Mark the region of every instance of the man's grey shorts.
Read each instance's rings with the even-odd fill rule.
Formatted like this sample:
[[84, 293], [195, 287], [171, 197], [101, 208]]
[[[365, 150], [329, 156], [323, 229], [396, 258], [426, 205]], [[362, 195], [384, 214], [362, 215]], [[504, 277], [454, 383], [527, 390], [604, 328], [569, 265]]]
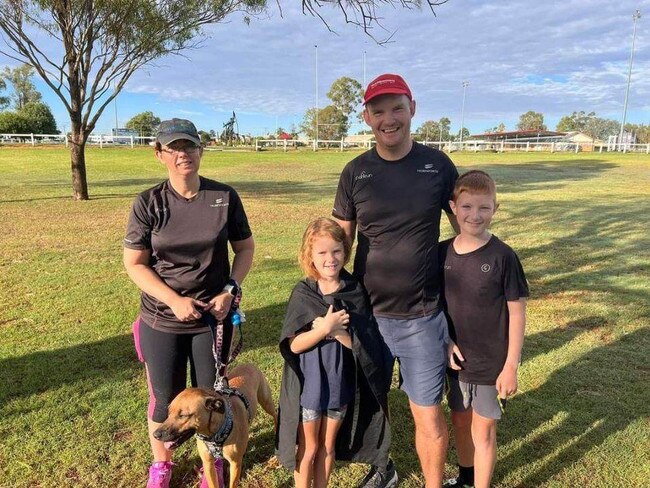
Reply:
[[479, 385], [468, 383], [461, 381], [456, 377], [448, 376], [449, 389], [447, 395], [448, 405], [451, 410], [457, 412], [464, 412], [471, 408], [482, 417], [490, 419], [499, 420], [504, 412], [506, 400], [498, 398], [497, 390], [495, 385]]
[[392, 355], [399, 362], [400, 382], [400, 388], [405, 391], [411, 401], [419, 406], [433, 406], [441, 403], [444, 389], [447, 358], [446, 354], [448, 339], [447, 322], [443, 312], [436, 315], [412, 319], [395, 319], [383, 317], [376, 317], [380, 332]]

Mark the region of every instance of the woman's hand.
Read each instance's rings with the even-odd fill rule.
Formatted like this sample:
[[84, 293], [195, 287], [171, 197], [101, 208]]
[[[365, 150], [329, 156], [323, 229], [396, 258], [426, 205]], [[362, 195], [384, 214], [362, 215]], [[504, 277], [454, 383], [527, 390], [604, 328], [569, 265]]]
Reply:
[[208, 304], [190, 297], [179, 296], [169, 303], [169, 306], [177, 318], [181, 321], [185, 322], [200, 319], [205, 308], [208, 307]]
[[234, 297], [227, 291], [223, 291], [217, 295], [209, 301], [206, 310], [209, 310], [212, 314], [217, 320], [221, 320], [225, 319], [231, 309], [231, 305]]
[[342, 310], [335, 312], [333, 310], [333, 305], [330, 305], [329, 309], [324, 317], [317, 317], [313, 322], [313, 329], [322, 328], [327, 335], [331, 335], [336, 330], [341, 329], [345, 330], [349, 321], [349, 315], [346, 310]]

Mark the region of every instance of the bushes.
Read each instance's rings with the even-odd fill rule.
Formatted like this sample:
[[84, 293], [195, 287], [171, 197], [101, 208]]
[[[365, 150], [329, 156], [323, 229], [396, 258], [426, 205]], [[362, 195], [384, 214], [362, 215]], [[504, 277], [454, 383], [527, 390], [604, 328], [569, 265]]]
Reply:
[[27, 102], [23, 108], [16, 111], [8, 111], [0, 112], [0, 133], [23, 133], [46, 134], [54, 134], [58, 133], [56, 122], [52, 113], [47, 105], [41, 102]]

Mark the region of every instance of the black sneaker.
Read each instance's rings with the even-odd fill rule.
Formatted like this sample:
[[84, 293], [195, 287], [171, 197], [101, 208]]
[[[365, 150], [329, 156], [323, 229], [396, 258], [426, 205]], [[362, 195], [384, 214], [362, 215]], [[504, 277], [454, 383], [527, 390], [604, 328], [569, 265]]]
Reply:
[[450, 479], [449, 479], [442, 484], [443, 488], [474, 488], [472, 487], [474, 486], [465, 484], [458, 478], [452, 478]]
[[393, 488], [397, 486], [398, 478], [392, 458], [387, 465], [385, 473], [381, 473], [376, 466], [371, 466], [371, 469], [358, 486], [357, 488]]

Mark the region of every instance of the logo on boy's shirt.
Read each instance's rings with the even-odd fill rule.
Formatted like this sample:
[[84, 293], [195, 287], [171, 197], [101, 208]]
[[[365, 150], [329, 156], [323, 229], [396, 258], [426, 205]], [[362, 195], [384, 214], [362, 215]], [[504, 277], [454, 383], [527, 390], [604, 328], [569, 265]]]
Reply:
[[491, 268], [492, 267], [488, 264], [486, 263], [481, 265], [481, 271], [485, 273], [489, 272]]
[[449, 270], [452, 269], [451, 265], [446, 265], [445, 263], [444, 268], [445, 270]]
[[423, 168], [417, 169], [417, 172], [422, 173], [439, 173], [439, 170], [435, 169], [432, 168], [434, 168], [434, 164], [430, 163], [432, 164], [425, 164]]
[[223, 198], [219, 198], [217, 199], [216, 199], [214, 204], [210, 204], [210, 207], [225, 207], [229, 205], [229, 202], [223, 203]]

